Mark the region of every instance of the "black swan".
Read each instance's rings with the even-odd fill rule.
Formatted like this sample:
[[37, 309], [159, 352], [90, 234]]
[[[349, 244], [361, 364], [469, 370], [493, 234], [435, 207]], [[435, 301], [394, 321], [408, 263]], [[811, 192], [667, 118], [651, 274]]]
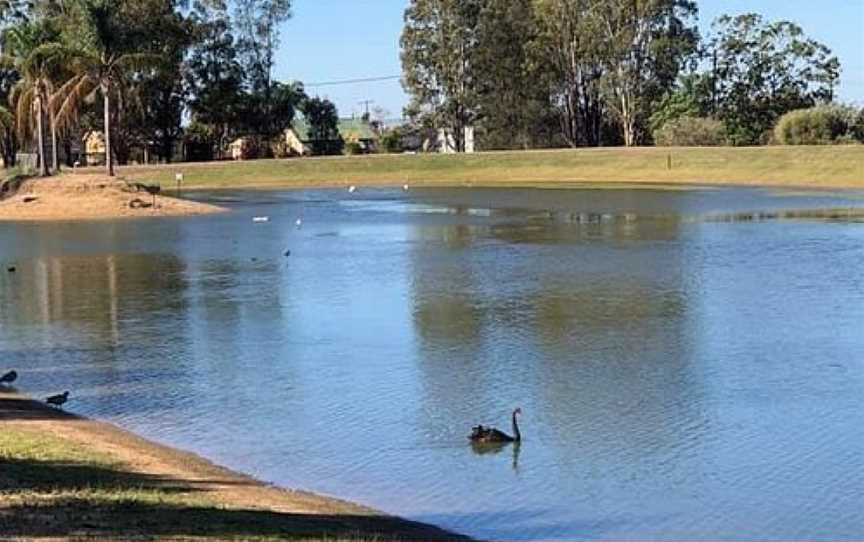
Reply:
[[6, 373], [0, 377], [0, 384], [11, 384], [17, 380], [18, 375], [16, 371], [13, 370]]
[[479, 425], [473, 428], [471, 433], [468, 438], [474, 443], [496, 443], [521, 442], [521, 434], [518, 426], [517, 415], [521, 415], [521, 408], [516, 408], [512, 414], [512, 421], [513, 437], [493, 427], [486, 427]]
[[47, 404], [56, 406], [60, 407], [68, 401], [70, 391], [66, 391], [62, 394], [54, 395], [47, 398], [46, 401]]

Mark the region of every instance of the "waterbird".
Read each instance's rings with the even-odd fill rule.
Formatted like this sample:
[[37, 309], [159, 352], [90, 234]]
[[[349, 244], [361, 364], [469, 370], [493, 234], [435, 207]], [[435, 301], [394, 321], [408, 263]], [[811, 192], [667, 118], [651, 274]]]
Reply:
[[297, 218], [295, 222], [297, 229], [299, 229], [301, 228], [303, 223], [302, 218]]
[[291, 251], [288, 249], [286, 249], [283, 256], [288, 257], [291, 255]]
[[521, 442], [521, 434], [518, 426], [517, 415], [521, 415], [521, 408], [517, 407], [512, 414], [512, 421], [513, 437], [493, 427], [486, 427], [479, 425], [473, 428], [471, 433], [468, 438], [474, 443], [496, 443]]
[[15, 273], [17, 270], [18, 269], [14, 266], [11, 266], [7, 267], [7, 272], [11, 273]]
[[348, 189], [349, 193], [354, 193], [356, 190], [357, 189], [355, 185], [350, 185]]
[[65, 391], [64, 393], [56, 395], [51, 396], [46, 399], [46, 403], [50, 405], [54, 405], [55, 406], [60, 407], [68, 401], [70, 391]]
[[403, 187], [403, 191], [408, 191], [409, 189], [409, 185], [407, 184], [403, 184], [402, 189]]
[[15, 370], [11, 370], [6, 373], [0, 377], [0, 384], [6, 385], [11, 384], [17, 379], [18, 375]]
[[269, 217], [267, 216], [260, 216], [256, 217], [253, 217], [253, 222], [259, 223], [264, 222], [269, 222]]

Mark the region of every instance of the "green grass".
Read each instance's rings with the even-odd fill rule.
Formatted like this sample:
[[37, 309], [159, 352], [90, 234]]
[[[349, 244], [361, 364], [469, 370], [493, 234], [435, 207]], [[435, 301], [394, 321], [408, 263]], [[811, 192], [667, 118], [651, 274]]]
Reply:
[[[524, 186], [559, 185], [563, 183], [734, 183], [800, 186], [848, 187], [864, 187], [864, 145], [853, 146], [709, 148], [617, 148], [479, 153], [470, 155], [382, 155], [166, 165], [162, 166], [133, 166], [121, 168], [119, 173], [130, 179], [161, 183], [166, 189], [175, 188], [175, 172], [184, 172], [186, 188], [275, 188], [295, 186], [358, 184], [390, 184]], [[667, 169], [669, 157], [672, 167]]]
[[210, 501], [201, 490], [181, 480], [167, 479], [128, 471], [111, 456], [27, 429], [5, 426], [0, 433], [0, 534], [17, 539], [36, 539], [50, 537], [114, 540], [131, 538], [153, 540], [241, 540], [264, 541], [287, 540], [386, 540], [419, 539], [410, 535], [411, 529], [390, 518], [351, 516], [325, 516], [279, 513], [264, 510], [227, 508]]

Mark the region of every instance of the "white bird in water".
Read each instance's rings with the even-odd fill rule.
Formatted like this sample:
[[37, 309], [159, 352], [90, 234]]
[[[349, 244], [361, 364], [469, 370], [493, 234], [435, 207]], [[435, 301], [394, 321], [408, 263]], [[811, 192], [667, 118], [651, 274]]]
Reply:
[[253, 217], [253, 222], [259, 223], [264, 222], [269, 222], [269, 217], [267, 216], [261, 216], [257, 217]]
[[350, 185], [348, 189], [349, 193], [354, 193], [356, 190], [356, 186], [354, 185]]
[[409, 188], [408, 184], [404, 184], [402, 188], [403, 188], [404, 191], [408, 191], [409, 189]]
[[303, 223], [302, 218], [297, 218], [295, 222], [297, 229], [299, 229], [301, 228]]

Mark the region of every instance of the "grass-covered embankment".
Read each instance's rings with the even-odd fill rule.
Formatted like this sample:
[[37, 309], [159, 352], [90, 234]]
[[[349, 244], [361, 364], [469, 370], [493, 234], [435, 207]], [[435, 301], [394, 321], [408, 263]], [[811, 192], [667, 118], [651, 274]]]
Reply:
[[132, 166], [121, 168], [121, 174], [131, 179], [161, 182], [165, 188], [175, 188], [175, 173], [183, 171], [185, 188], [282, 188], [296, 186], [388, 185], [397, 184], [456, 186], [468, 184], [480, 186], [538, 186], [572, 183], [601, 183], [724, 184], [829, 187], [864, 187], [864, 145], [836, 146], [673, 148], [608, 148], [565, 150], [479, 153], [470, 155], [380, 155], [237, 162], [185, 163], [162, 166]]
[[279, 490], [211, 464], [195, 456], [150, 443], [114, 427], [52, 410], [14, 394], [0, 392], [0, 539], [33, 540], [45, 538], [103, 540], [132, 539], [163, 540], [381, 540], [466, 540], [433, 527], [400, 520], [348, 503], [304, 493]]

